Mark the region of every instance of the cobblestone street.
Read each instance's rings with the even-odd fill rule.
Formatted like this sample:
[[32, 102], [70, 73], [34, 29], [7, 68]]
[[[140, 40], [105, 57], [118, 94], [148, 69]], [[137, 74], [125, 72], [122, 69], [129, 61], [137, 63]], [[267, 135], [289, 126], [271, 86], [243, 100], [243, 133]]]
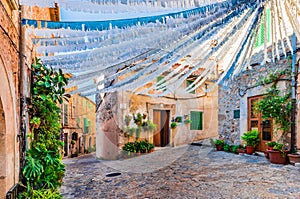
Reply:
[[[223, 152], [217, 152], [209, 146], [193, 146], [189, 145], [175, 148], [164, 148], [158, 149], [153, 153], [129, 159], [114, 161], [105, 161], [96, 159], [94, 154], [64, 160], [66, 167], [66, 174], [64, 178], [64, 184], [60, 190], [64, 198], [202, 198], [300, 198], [300, 180], [299, 176], [300, 169], [291, 165], [278, 165], [270, 164], [263, 156], [247, 155], [239, 155]], [[120, 175], [112, 177], [107, 177], [106, 175], [114, 172], [122, 173]]]

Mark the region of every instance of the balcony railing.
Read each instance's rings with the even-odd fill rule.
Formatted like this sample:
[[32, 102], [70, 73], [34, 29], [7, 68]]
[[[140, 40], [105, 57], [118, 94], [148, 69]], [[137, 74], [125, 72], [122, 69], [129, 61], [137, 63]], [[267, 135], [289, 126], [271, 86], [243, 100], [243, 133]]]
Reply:
[[6, 195], [6, 199], [17, 199], [18, 197], [19, 184], [18, 183], [16, 184], [8, 191]]

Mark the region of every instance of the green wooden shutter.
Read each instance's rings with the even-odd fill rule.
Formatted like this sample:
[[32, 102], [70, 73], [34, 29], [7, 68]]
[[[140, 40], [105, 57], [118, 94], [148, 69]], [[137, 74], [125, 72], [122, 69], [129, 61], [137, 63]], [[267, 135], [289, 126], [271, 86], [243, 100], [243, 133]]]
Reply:
[[84, 118], [84, 133], [88, 133], [88, 124], [89, 126], [88, 122], [88, 118]]
[[190, 112], [192, 124], [191, 122], [190, 126], [190, 130], [203, 130], [203, 113], [198, 111], [192, 111]]

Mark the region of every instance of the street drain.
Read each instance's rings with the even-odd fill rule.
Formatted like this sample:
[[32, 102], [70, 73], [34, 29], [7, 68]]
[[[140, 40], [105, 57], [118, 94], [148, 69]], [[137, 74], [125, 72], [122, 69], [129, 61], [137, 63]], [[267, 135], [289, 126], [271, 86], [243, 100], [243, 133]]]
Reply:
[[202, 144], [200, 143], [192, 143], [189, 145], [196, 146], [202, 146]]
[[121, 173], [115, 172], [116, 173], [112, 173], [106, 174], [106, 177], [113, 177], [121, 175]]

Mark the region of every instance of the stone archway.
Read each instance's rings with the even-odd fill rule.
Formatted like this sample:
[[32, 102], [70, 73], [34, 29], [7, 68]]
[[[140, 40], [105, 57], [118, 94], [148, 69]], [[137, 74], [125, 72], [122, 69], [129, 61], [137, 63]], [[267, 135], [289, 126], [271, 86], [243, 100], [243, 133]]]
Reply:
[[2, 101], [0, 97], [0, 198], [4, 197], [6, 193], [6, 154], [6, 131], [5, 116]]

